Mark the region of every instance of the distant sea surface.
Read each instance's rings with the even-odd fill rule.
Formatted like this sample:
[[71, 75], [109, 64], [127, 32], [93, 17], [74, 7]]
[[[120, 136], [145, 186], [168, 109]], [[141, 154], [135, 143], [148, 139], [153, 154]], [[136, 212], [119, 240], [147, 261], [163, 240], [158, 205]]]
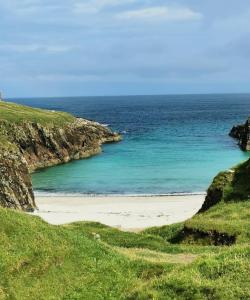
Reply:
[[243, 123], [250, 114], [250, 94], [225, 95], [182, 95], [158, 96], [94, 97], [86, 97], [15, 99], [10, 100], [23, 104], [47, 109], [67, 111], [77, 116], [97, 121], [103, 124], [108, 124], [112, 129], [123, 133], [124, 140], [120, 143], [104, 145], [102, 154], [94, 157], [42, 170], [33, 174], [33, 184], [36, 191], [49, 193], [112, 194], [151, 194], [197, 193], [205, 191], [214, 177], [218, 172], [229, 168], [248, 158], [249, 154], [242, 152], [238, 147], [236, 141], [227, 135], [234, 124]]

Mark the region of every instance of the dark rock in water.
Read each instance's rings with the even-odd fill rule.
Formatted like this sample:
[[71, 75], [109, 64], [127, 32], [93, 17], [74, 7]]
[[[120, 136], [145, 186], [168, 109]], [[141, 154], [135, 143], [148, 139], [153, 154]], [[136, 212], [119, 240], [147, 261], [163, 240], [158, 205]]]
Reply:
[[234, 126], [231, 130], [229, 134], [232, 137], [238, 140], [239, 144], [240, 147], [245, 151], [250, 151], [250, 117], [249, 117], [245, 124], [241, 125]]

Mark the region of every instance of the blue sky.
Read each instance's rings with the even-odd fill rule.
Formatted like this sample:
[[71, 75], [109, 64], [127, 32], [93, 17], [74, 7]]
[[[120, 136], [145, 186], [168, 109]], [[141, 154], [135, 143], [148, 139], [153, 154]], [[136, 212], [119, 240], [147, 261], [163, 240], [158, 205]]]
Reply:
[[1, 73], [0, 88], [7, 97], [105, 95], [150, 94], [215, 93], [228, 92], [250, 92], [250, 0], [178, 0], [172, 1], [164, 0], [9, 0], [0, 0], [1, 17], [0, 22], [0, 59]]

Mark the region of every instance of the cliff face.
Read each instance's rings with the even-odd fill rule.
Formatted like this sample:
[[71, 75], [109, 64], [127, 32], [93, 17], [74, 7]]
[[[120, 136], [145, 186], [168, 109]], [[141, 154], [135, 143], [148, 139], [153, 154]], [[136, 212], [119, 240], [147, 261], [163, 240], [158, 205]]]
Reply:
[[120, 140], [120, 136], [112, 132], [107, 128], [98, 123], [76, 118], [71, 122], [67, 122], [60, 126], [46, 125], [35, 122], [27, 122], [15, 123], [4, 120], [0, 121], [0, 130], [1, 136], [0, 141], [5, 140], [12, 146], [7, 149], [4, 147], [0, 148], [0, 205], [5, 207], [16, 208], [30, 211], [36, 207], [33, 194], [30, 173], [37, 169], [64, 163], [72, 160], [84, 158], [97, 154], [101, 151], [101, 144], [109, 142], [115, 142]]
[[8, 124], [6, 127], [6, 122], [0, 123], [0, 130], [6, 134], [9, 134], [9, 141], [15, 144], [18, 148], [20, 152], [27, 162], [30, 171], [67, 162], [76, 159], [85, 158], [98, 153], [101, 151], [101, 144], [109, 142], [120, 141], [120, 136], [111, 132], [108, 128], [104, 127], [98, 123], [89, 121], [82, 119], [75, 119], [74, 122], [66, 123], [63, 127], [53, 126], [43, 126], [38, 123]]
[[31, 179], [28, 170], [28, 165], [26, 161], [18, 151], [12, 153], [5, 149], [1, 149], [0, 154], [0, 205], [4, 207], [22, 209], [28, 211], [32, 211], [35, 207], [34, 196], [32, 188]]
[[231, 130], [229, 134], [231, 137], [236, 138], [239, 142], [240, 147], [245, 151], [250, 151], [250, 117], [249, 117], [245, 124], [241, 125], [234, 126]]

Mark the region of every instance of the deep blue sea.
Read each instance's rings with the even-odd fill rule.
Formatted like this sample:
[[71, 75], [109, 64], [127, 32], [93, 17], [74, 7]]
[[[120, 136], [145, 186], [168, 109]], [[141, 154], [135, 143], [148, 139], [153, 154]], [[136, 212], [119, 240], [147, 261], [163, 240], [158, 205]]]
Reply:
[[234, 140], [227, 135], [234, 124], [242, 123], [250, 114], [250, 94], [239, 94], [237, 95], [182, 95], [158, 96], [94, 97], [81, 97], [30, 99], [11, 99], [16, 102], [42, 108], [66, 111], [80, 117], [98, 121], [104, 124], [109, 124], [112, 129], [123, 133], [124, 139], [121, 143], [104, 145], [102, 154], [88, 159], [73, 162], [39, 171], [33, 175], [33, 184], [36, 191], [68, 193], [101, 194], [158, 194], [181, 193], [193, 193], [205, 191], [213, 178], [220, 171], [226, 169], [246, 159], [250, 155], [241, 151]]

